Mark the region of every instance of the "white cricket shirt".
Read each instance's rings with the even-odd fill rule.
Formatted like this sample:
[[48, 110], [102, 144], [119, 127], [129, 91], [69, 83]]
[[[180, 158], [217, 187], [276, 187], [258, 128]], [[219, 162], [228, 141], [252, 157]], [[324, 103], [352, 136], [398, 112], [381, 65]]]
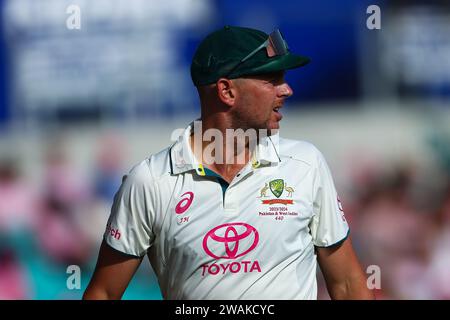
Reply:
[[348, 235], [349, 229], [342, 210], [329, 169], [321, 153], [310, 143], [279, 138], [275, 135], [264, 139], [258, 144], [253, 160], [245, 166], [229, 185], [197, 162], [189, 145], [189, 137], [192, 130], [192, 123], [174, 145], [150, 157], [134, 167], [125, 179], [115, 197], [104, 238], [111, 247], [123, 253], [140, 257], [147, 254], [158, 279], [164, 299], [317, 299], [315, 246], [326, 247], [342, 242]]

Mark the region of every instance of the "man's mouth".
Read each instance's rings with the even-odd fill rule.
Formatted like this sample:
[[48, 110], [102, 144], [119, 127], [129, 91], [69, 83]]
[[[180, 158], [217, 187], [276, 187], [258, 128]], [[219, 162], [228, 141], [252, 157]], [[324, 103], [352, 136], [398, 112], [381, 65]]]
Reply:
[[276, 106], [278, 107], [273, 108], [273, 111], [275, 114], [278, 122], [279, 121], [282, 119], [282, 115], [279, 111], [281, 108], [281, 106]]

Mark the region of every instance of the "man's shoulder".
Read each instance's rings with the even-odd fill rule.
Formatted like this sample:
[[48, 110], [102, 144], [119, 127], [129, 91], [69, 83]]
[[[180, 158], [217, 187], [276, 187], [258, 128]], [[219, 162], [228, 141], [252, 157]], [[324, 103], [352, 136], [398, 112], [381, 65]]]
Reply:
[[307, 141], [290, 139], [283, 138], [279, 137], [279, 150], [281, 158], [286, 158], [295, 160], [303, 162], [311, 166], [316, 165], [322, 156], [321, 152], [318, 149], [315, 145]]
[[131, 177], [136, 181], [141, 181], [154, 182], [160, 180], [166, 176], [170, 175], [170, 152], [171, 146], [167, 147], [160, 151], [151, 155], [133, 166], [130, 171], [126, 176]]

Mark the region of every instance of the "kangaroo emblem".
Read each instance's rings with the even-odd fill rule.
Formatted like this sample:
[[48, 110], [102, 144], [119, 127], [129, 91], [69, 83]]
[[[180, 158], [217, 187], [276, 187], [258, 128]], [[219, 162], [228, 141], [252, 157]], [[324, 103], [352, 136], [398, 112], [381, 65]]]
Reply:
[[262, 196], [267, 197], [266, 193], [269, 188], [268, 184], [266, 182], [265, 185], [260, 191], [260, 195], [259, 198], [264, 197]]

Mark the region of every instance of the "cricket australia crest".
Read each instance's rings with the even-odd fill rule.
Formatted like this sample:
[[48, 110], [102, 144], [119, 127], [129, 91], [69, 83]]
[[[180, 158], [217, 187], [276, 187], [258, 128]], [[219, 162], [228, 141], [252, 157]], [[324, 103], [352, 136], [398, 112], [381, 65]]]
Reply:
[[276, 179], [271, 181], [270, 180], [269, 186], [272, 193], [278, 198], [282, 195], [284, 188], [284, 180], [282, 179]]
[[270, 189], [271, 193], [277, 198], [272, 199], [262, 200], [262, 203], [270, 205], [277, 204], [282, 204], [286, 205], [289, 204], [293, 204], [293, 200], [289, 199], [280, 199], [280, 198], [285, 190], [287, 192], [286, 197], [291, 199], [295, 190], [291, 187], [287, 185], [283, 179], [275, 179], [266, 184], [265, 182], [265, 186], [260, 189], [259, 194], [260, 194], [258, 198], [269, 198], [266, 192]]

